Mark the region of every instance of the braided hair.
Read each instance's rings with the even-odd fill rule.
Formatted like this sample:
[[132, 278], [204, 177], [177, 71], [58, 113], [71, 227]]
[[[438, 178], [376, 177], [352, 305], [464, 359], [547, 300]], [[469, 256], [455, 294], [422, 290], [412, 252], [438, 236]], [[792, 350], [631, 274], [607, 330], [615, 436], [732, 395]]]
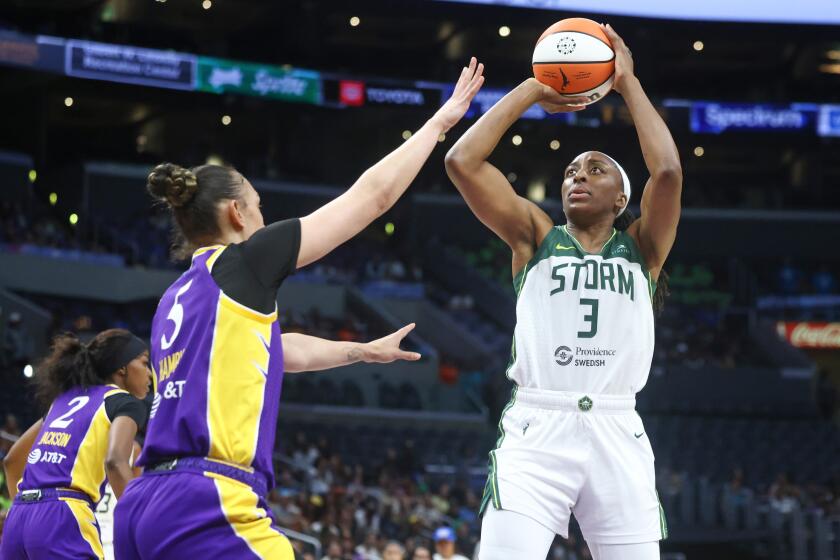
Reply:
[[233, 168], [209, 164], [188, 169], [172, 163], [163, 163], [156, 166], [149, 175], [147, 181], [147, 189], [150, 194], [169, 208], [175, 223], [172, 252], [175, 259], [187, 259], [197, 247], [211, 243], [221, 232], [218, 220], [218, 203], [223, 200], [238, 200], [244, 203], [242, 196], [242, 176]]

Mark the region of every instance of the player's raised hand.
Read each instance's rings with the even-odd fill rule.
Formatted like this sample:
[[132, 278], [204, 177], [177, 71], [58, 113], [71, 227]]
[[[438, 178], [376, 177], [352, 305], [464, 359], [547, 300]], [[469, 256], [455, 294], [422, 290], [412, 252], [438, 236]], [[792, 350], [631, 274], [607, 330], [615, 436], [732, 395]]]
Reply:
[[391, 334], [363, 345], [362, 357], [362, 361], [369, 363], [388, 363], [399, 360], [415, 361], [421, 358], [420, 353], [405, 351], [399, 348], [403, 339], [415, 328], [416, 324], [412, 323]]
[[448, 130], [458, 122], [465, 114], [472, 100], [483, 84], [484, 80], [483, 71], [484, 67], [483, 63], [478, 63], [476, 58], [472, 57], [468, 66], [463, 68], [452, 95], [436, 113], [433, 118], [443, 126], [444, 131]]
[[538, 104], [547, 112], [552, 114], [562, 112], [570, 112], [579, 111], [585, 109], [588, 98], [584, 97], [574, 97], [562, 95], [550, 86], [539, 81], [535, 78], [530, 78], [527, 80], [529, 87], [536, 89], [539, 96]]
[[610, 40], [612, 48], [615, 53], [615, 71], [613, 89], [620, 94], [623, 94], [623, 88], [626, 81], [634, 76], [634, 64], [631, 52], [624, 41], [615, 31], [610, 24], [600, 24], [604, 32]]

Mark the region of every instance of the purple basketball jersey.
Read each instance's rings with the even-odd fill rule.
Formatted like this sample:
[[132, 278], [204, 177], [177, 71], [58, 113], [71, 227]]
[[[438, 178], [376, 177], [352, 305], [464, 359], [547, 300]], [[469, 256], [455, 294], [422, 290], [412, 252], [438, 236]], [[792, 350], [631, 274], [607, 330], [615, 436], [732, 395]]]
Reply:
[[58, 396], [52, 404], [28, 457], [22, 480], [19, 485], [20, 490], [44, 488], [71, 488], [88, 494], [95, 503], [99, 500], [106, 479], [104, 467], [111, 422], [107, 415], [104, 403], [106, 397], [124, 391], [112, 385], [72, 389]]
[[281, 335], [276, 312], [266, 315], [241, 305], [222, 292], [211, 275], [212, 267], [226, 247], [214, 246], [196, 250], [190, 268], [167, 289], [160, 301], [152, 323], [151, 353], [156, 389], [144, 447], [138, 464], [148, 465], [176, 457], [205, 457], [256, 470], [265, 476], [270, 488], [274, 483], [272, 459], [283, 370]]

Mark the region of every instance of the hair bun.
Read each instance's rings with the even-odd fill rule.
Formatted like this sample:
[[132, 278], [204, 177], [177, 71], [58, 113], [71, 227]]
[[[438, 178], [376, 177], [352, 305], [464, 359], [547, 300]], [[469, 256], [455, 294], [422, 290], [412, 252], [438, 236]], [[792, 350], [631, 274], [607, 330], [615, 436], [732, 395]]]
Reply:
[[166, 201], [170, 206], [177, 208], [186, 205], [194, 196], [198, 189], [198, 183], [195, 174], [189, 169], [170, 163], [164, 163], [156, 166], [149, 175], [147, 179], [147, 189], [154, 197]]

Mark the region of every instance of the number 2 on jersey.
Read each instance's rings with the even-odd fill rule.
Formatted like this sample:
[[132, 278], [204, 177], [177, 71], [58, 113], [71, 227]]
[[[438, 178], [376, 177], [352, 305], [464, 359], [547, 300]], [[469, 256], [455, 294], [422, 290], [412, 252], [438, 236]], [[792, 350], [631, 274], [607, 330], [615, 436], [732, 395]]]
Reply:
[[177, 291], [174, 299], [174, 303], [166, 319], [173, 321], [175, 323], [175, 327], [170, 338], [168, 340], [165, 334], [161, 336], [161, 349], [166, 350], [170, 348], [179, 334], [182, 324], [184, 316], [184, 308], [178, 300], [191, 286], [192, 280], [191, 280], [183, 286]]
[[49, 428], [62, 429], [66, 429], [72, 423], [73, 419], [70, 417], [81, 409], [90, 401], [90, 397], [85, 396], [81, 396], [73, 399], [68, 403], [71, 407], [69, 411], [55, 419], [49, 424]]

